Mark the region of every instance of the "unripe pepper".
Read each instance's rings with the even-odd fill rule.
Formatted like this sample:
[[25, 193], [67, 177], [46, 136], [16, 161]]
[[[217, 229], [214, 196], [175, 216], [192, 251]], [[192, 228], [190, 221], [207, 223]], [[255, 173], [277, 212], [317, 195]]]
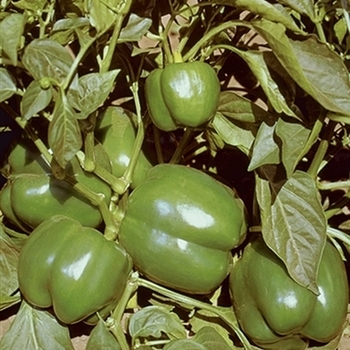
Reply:
[[123, 292], [132, 268], [132, 262], [128, 254], [117, 243], [106, 240], [100, 232], [92, 228], [83, 227], [78, 221], [59, 215], [47, 219], [31, 233], [20, 253], [18, 268], [18, 278], [20, 291], [29, 303], [40, 308], [48, 308], [52, 306], [57, 318], [64, 323], [69, 324], [78, 322], [83, 320], [87, 323], [95, 323], [99, 320], [94, 313], [99, 312], [102, 318], [107, 317], [110, 312], [117, 304]]
[[[27, 227], [34, 228], [46, 219], [55, 214], [61, 214], [80, 221], [84, 226], [97, 227], [102, 223], [102, 216], [97, 206], [93, 205], [89, 200], [75, 190], [71, 185], [64, 181], [56, 179], [51, 173], [51, 168], [45, 161], [30, 140], [26, 140], [17, 144], [9, 155], [6, 170], [8, 180], [0, 192], [0, 207], [5, 216], [13, 223], [28, 232]], [[95, 175], [82, 170], [77, 159], [73, 158], [66, 168], [66, 173], [94, 192], [103, 194], [107, 205], [111, 197], [111, 190], [109, 185]], [[98, 162], [110, 172], [109, 157], [105, 158], [100, 145], [96, 145], [96, 149]]]
[[124, 217], [120, 227], [120, 241], [131, 256], [137, 269], [148, 278], [163, 285], [188, 293], [204, 294], [215, 290], [223, 281], [230, 271], [232, 258], [231, 250], [239, 245], [245, 237], [246, 231], [245, 211], [242, 201], [235, 195], [233, 191], [215, 180], [210, 176], [198, 170], [180, 165], [160, 164], [151, 169], [146, 180], [131, 193]]
[[[136, 116], [132, 113], [120, 107], [108, 107], [98, 116], [96, 124], [95, 133], [96, 138], [101, 142], [110, 159], [112, 174], [117, 177], [121, 177], [124, 173], [131, 160], [134, 145], [136, 138]], [[141, 149], [132, 177], [131, 188], [134, 188], [143, 181], [152, 165]]]
[[320, 294], [316, 295], [306, 288], [299, 285], [290, 277], [284, 264], [267, 246], [261, 238], [250, 243], [244, 250], [242, 258], [238, 260], [232, 270], [230, 277], [230, 290], [234, 309], [241, 328], [252, 341], [262, 348], [275, 349], [297, 350], [306, 348], [308, 339], [323, 343], [329, 342], [341, 332], [346, 318], [349, 293], [347, 277], [344, 264], [338, 252], [330, 242], [326, 243], [318, 271], [317, 282]]
[[169, 64], [163, 69], [156, 69], [152, 71], [146, 79], [145, 90], [146, 99], [149, 113], [154, 124], [160, 129], [166, 131], [171, 131], [181, 127], [190, 127], [194, 128], [201, 127], [213, 117], [217, 109], [219, 100], [220, 90], [220, 84], [215, 71], [209, 64], [198, 61], [185, 63], [185, 62]]

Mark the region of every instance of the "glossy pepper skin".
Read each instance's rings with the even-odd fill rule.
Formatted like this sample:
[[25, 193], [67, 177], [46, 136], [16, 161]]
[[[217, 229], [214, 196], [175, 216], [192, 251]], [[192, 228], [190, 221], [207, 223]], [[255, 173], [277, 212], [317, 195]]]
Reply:
[[[14, 224], [28, 233], [28, 228], [34, 228], [46, 219], [55, 214], [61, 214], [80, 221], [84, 226], [97, 227], [101, 224], [102, 220], [101, 214], [98, 208], [92, 204], [84, 197], [75, 190], [71, 185], [64, 181], [56, 179], [51, 173], [51, 169], [37, 151], [29, 139], [16, 145], [13, 149], [8, 158], [8, 163], [6, 170], [8, 180], [0, 192], [0, 207], [5, 216]], [[86, 172], [82, 170], [77, 159], [73, 158], [66, 168], [66, 172], [91, 190], [102, 194], [108, 204], [111, 197], [111, 190], [108, 184], [93, 174]], [[101, 146], [97, 146], [96, 151], [98, 155], [97, 158], [101, 165], [110, 171], [110, 166], [102, 151]]]
[[21, 251], [18, 266], [18, 278], [20, 290], [26, 300], [33, 305], [40, 308], [48, 308], [52, 306], [55, 313], [59, 320], [67, 324], [75, 323], [83, 320], [88, 323], [95, 323], [98, 319], [94, 313], [98, 311], [103, 318], [107, 317], [109, 313], [117, 304], [125, 288], [132, 266], [131, 260], [127, 253], [115, 242], [107, 241], [100, 232], [92, 228], [83, 227], [78, 221], [59, 215], [46, 220], [32, 232]]
[[156, 69], [152, 71], [146, 79], [145, 88], [146, 101], [148, 106], [149, 113], [154, 124], [160, 129], [164, 131], [171, 131], [181, 127], [188, 127], [197, 128], [208, 122], [214, 115], [218, 106], [220, 91], [220, 83], [215, 71], [209, 64], [198, 61], [185, 63], [185, 62], [169, 64], [163, 69]]
[[[136, 137], [136, 116], [132, 113], [120, 107], [108, 107], [98, 116], [95, 131], [95, 136], [102, 144], [109, 157], [112, 171], [112, 174], [117, 177], [122, 177], [126, 169], [130, 162]], [[134, 188], [144, 180], [152, 165], [146, 157], [144, 152], [141, 150], [132, 178], [131, 188]]]
[[195, 169], [179, 165], [160, 164], [151, 169], [146, 180], [131, 193], [126, 211], [120, 227], [120, 241], [131, 256], [137, 269], [148, 278], [163, 285], [188, 293], [199, 294], [206, 294], [216, 289], [223, 281], [228, 274], [231, 267], [232, 256], [230, 251], [241, 243], [245, 237], [246, 231], [245, 211], [242, 201], [229, 189], [206, 174]]
[[234, 309], [241, 328], [258, 346], [268, 349], [276, 349], [297, 350], [306, 348], [308, 339], [323, 343], [329, 342], [341, 332], [346, 318], [349, 293], [347, 277], [344, 265], [338, 252], [330, 242], [326, 243], [319, 268], [317, 281], [320, 293], [319, 297], [291, 279], [283, 263], [266, 245], [260, 237], [245, 248], [242, 258], [235, 264], [230, 275], [230, 290]]

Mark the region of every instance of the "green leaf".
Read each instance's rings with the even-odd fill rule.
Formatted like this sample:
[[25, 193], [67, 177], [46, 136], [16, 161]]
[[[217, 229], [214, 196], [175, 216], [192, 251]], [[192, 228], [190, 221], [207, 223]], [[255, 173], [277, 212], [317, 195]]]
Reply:
[[90, 335], [87, 343], [86, 350], [120, 350], [121, 348], [118, 343], [116, 339], [108, 329], [104, 321], [100, 319], [97, 324], [93, 329]]
[[58, 322], [56, 318], [46, 311], [33, 308], [24, 301], [23, 301], [17, 314], [11, 324], [10, 327], [1, 340], [0, 347], [3, 350], [23, 349], [30, 350], [44, 349], [67, 350], [74, 350], [74, 349], [70, 340], [69, 331], [67, 327]]
[[254, 144], [250, 163], [247, 171], [251, 171], [261, 166], [267, 164], [276, 164], [280, 163], [280, 151], [279, 146], [276, 142], [274, 137], [276, 125], [269, 125], [264, 122], [260, 125]]
[[282, 162], [286, 170], [287, 177], [291, 177], [297, 165], [302, 158], [307, 152], [312, 145], [317, 139], [317, 135], [314, 135], [310, 141], [311, 130], [304, 125], [300, 123], [295, 120], [288, 120], [280, 117], [277, 123], [275, 132], [278, 137], [282, 140]]
[[39, 80], [45, 77], [49, 77], [55, 80], [59, 83], [63, 83], [67, 76], [73, 63], [73, 59], [67, 50], [61, 45], [55, 41], [50, 39], [35, 39], [26, 48], [23, 56], [22, 61], [27, 70], [31, 73], [35, 80]]
[[126, 25], [121, 31], [119, 38], [118, 37], [118, 42], [122, 43], [123, 42], [132, 42], [139, 41], [148, 31], [152, 24], [152, 20], [149, 18], [143, 18], [138, 16], [138, 15], [131, 13], [127, 23]]
[[18, 8], [22, 9], [23, 10], [27, 10], [32, 12], [36, 14], [39, 12], [40, 13], [45, 7], [48, 1], [46, 0], [22, 0], [14, 2], [14, 5]]
[[69, 161], [74, 157], [78, 150], [80, 150], [82, 146], [82, 139], [81, 134], [74, 110], [69, 103], [67, 97], [61, 92], [58, 99], [57, 99], [53, 113], [53, 118], [49, 125], [48, 134], [48, 142], [59, 165], [64, 168]]
[[264, 239], [269, 247], [280, 257], [285, 264], [289, 273], [294, 280], [301, 285], [306, 287], [315, 293], [318, 293], [316, 280], [318, 267], [322, 254], [326, 238], [326, 231], [327, 223], [319, 197], [315, 182], [308, 174], [300, 171], [296, 171], [291, 178], [284, 182], [280, 180], [271, 178], [278, 176], [276, 174], [265, 172], [261, 169], [261, 173], [264, 177], [256, 176], [256, 194], [261, 213], [262, 227], [262, 232]]
[[50, 36], [52, 40], [56, 41], [62, 45], [67, 45], [76, 35], [76, 30], [83, 30], [86, 32], [88, 32], [90, 28], [90, 22], [87, 18], [79, 17], [74, 18], [65, 18], [58, 21], [54, 23], [53, 28], [51, 32], [51, 36]]
[[0, 295], [9, 296], [13, 293], [18, 289], [17, 268], [18, 261], [20, 250], [20, 246], [16, 244], [12, 240], [4, 231], [3, 227], [0, 225], [0, 266], [1, 276], [0, 291]]
[[258, 125], [261, 121], [266, 121], [270, 120], [273, 121], [273, 117], [267, 112], [250, 100], [243, 97], [233, 92], [229, 91], [222, 91], [220, 97], [218, 111], [227, 117], [233, 120], [244, 123], [254, 123]]
[[52, 89], [50, 88], [46, 89], [42, 89], [39, 81], [36, 80], [31, 82], [24, 94], [21, 103], [20, 107], [21, 111], [21, 115], [27, 120], [34, 116], [39, 112], [43, 110], [48, 106], [52, 99]]
[[147, 306], [133, 314], [130, 320], [129, 327], [129, 333], [134, 340], [141, 337], [146, 338], [151, 336], [156, 338], [160, 338], [164, 332], [170, 339], [180, 339], [186, 337], [186, 332], [179, 317], [174, 313], [161, 306]]
[[0, 68], [0, 102], [6, 101], [8, 99], [15, 94], [17, 90], [16, 85], [16, 83], [14, 79], [8, 71], [4, 68]]
[[203, 327], [210, 327], [214, 329], [226, 342], [228, 344], [234, 349], [237, 348], [232, 345], [232, 341], [230, 339], [230, 332], [223, 326], [221, 321], [218, 316], [208, 312], [205, 310], [199, 310], [191, 317], [190, 321], [191, 329], [194, 333], [198, 333]]
[[350, 123], [350, 116], [346, 115], [339, 114], [330, 112], [327, 113], [327, 118], [331, 119], [332, 120], [340, 123], [344, 123], [349, 125]]
[[221, 335], [213, 328], [209, 326], [206, 326], [201, 328], [195, 336], [191, 339], [178, 340], [171, 342], [164, 347], [163, 350], [197, 350], [228, 350], [237, 349], [233, 346], [228, 345]]
[[298, 118], [294, 112], [290, 109], [276, 82], [272, 78], [266, 63], [264, 59], [264, 52], [249, 50], [251, 51], [242, 51], [238, 50], [234, 52], [236, 52], [242, 57], [249, 66], [255, 76], [258, 80], [270, 103], [277, 113], [281, 113], [283, 112], [288, 115], [293, 117]]
[[302, 32], [297, 26], [291, 16], [285, 11], [281, 12], [281, 9], [272, 5], [270, 2], [263, 0], [218, 0], [215, 4], [221, 4], [229, 6], [232, 6], [246, 10], [247, 10], [268, 20], [279, 23], [283, 24], [287, 28], [295, 32]]
[[307, 16], [313, 21], [315, 21], [316, 17], [314, 9], [314, 1], [310, 0], [279, 0], [278, 2], [287, 6], [299, 13]]
[[88, 0], [88, 11], [90, 19], [91, 25], [96, 28], [98, 33], [102, 33], [109, 29], [120, 15], [117, 10], [124, 8], [125, 4], [132, 2], [129, 0]]
[[0, 46], [5, 54], [6, 54], [14, 66], [17, 66], [18, 60], [18, 50], [20, 46], [25, 24], [25, 18], [23, 14], [17, 13], [12, 13], [3, 19], [0, 23], [0, 34], [1, 32], [0, 41]]
[[212, 125], [220, 137], [228, 144], [234, 146], [238, 148], [247, 155], [249, 155], [254, 141], [254, 135], [256, 127], [253, 125], [243, 126], [241, 127], [237, 124], [227, 118], [220, 113], [216, 113], [216, 114], [212, 122]]
[[21, 301], [21, 296], [19, 292], [12, 296], [8, 296], [0, 294], [0, 311], [4, 310], [11, 307], [15, 305]]
[[277, 58], [285, 69], [296, 82], [321, 105], [328, 110], [346, 116], [350, 116], [350, 83], [348, 75], [348, 71], [342, 59], [325, 44], [318, 41], [315, 36], [300, 37], [297, 39], [292, 39], [287, 37], [284, 26], [265, 20], [261, 20], [252, 22], [257, 31], [266, 39]]
[[111, 92], [116, 78], [120, 70], [114, 70], [104, 73], [93, 73], [87, 74], [79, 78], [79, 96], [77, 96], [76, 91], [72, 91], [68, 94], [68, 98], [72, 105], [81, 111], [76, 117], [80, 119], [84, 119], [98, 108], [102, 104], [103, 104]]

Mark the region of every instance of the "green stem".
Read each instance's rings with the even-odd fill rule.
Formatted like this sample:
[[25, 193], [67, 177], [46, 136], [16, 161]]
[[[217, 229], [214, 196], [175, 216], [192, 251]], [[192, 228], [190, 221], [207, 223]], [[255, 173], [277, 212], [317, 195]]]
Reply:
[[124, 173], [124, 178], [129, 185], [132, 181], [132, 176], [136, 167], [139, 156], [143, 142], [144, 138], [144, 127], [141, 115], [141, 107], [139, 98], [138, 93], [138, 83], [133, 81], [130, 88], [132, 92], [134, 99], [135, 106], [137, 119], [137, 132], [134, 144], [130, 162]]
[[110, 330], [115, 336], [118, 341], [119, 345], [121, 346], [122, 350], [128, 350], [130, 349], [125, 337], [125, 335], [121, 327], [121, 322], [124, 312], [131, 297], [136, 291], [138, 287], [134, 275], [132, 275], [128, 282], [125, 288], [122, 296], [111, 316], [114, 321], [113, 327], [110, 328]]
[[116, 239], [118, 233], [118, 229], [109, 210], [103, 194], [94, 192], [89, 188], [81, 183], [77, 182], [75, 178], [66, 175], [64, 180], [72, 186], [77, 192], [81, 194], [89, 200], [93, 205], [97, 206], [100, 211], [102, 216], [105, 223], [105, 239], [113, 241]]
[[95, 170], [96, 166], [96, 162], [94, 148], [94, 134], [93, 130], [88, 130], [90, 131], [85, 132], [84, 145], [85, 154], [84, 165], [84, 169], [88, 172], [92, 172]]
[[327, 233], [330, 237], [338, 239], [343, 242], [343, 243], [349, 247], [350, 247], [350, 238], [348, 234], [344, 233], [344, 232], [337, 229], [331, 227], [327, 227]]
[[112, 60], [114, 56], [120, 33], [124, 17], [123, 15], [119, 14], [117, 16], [116, 22], [114, 26], [113, 33], [109, 44], [107, 53], [104, 59], [101, 64], [101, 67], [100, 72], [103, 73], [107, 72], [109, 70]]
[[318, 148], [310, 166], [307, 172], [311, 177], [316, 178], [317, 175], [320, 169], [320, 166], [326, 154], [331, 139], [333, 135], [334, 127], [336, 123], [332, 121], [330, 121], [326, 128], [324, 137], [323, 138], [320, 142]]
[[81, 47], [77, 55], [74, 60], [72, 65], [66, 78], [63, 83], [62, 88], [64, 91], [68, 89], [80, 64], [90, 47], [94, 42], [97, 38], [98, 37], [94, 37], [84, 45]]
[[191, 128], [186, 128], [184, 134], [181, 139], [178, 146], [175, 151], [172, 157], [169, 162], [171, 164], [177, 164], [181, 158], [188, 143], [193, 133], [193, 129]]
[[[214, 306], [198, 300], [178, 293], [167, 289], [152, 282], [139, 278], [137, 281], [138, 285], [145, 287], [154, 291], [177, 302], [181, 304], [187, 305], [191, 309], [195, 308], [205, 310], [216, 315], [218, 317], [230, 327], [236, 334], [244, 346], [245, 350], [253, 350], [249, 342], [239, 327], [236, 319], [232, 309], [221, 307]], [[226, 316], [229, 314], [231, 316]]]
[[317, 184], [318, 189], [321, 190], [330, 190], [339, 189], [350, 188], [350, 180], [346, 180], [348, 181], [340, 181], [331, 183], [327, 183], [319, 182]]
[[158, 128], [154, 125], [153, 124], [153, 129], [155, 146], [157, 158], [158, 163], [160, 164], [164, 163], [164, 157], [163, 155], [162, 148], [160, 140], [160, 132]]
[[350, 203], [350, 191], [347, 191], [344, 196], [334, 203], [329, 209], [325, 211], [325, 215], [328, 220], [332, 217], [334, 216], [342, 213], [342, 209], [349, 203]]
[[319, 38], [322, 42], [327, 43], [327, 40], [324, 32], [323, 27], [321, 22], [317, 21], [316, 23], [315, 21], [316, 30]]
[[[118, 178], [112, 174], [100, 165], [97, 163], [95, 163], [95, 167], [93, 171], [95, 175], [96, 175], [110, 185], [112, 189], [116, 194], [120, 195], [124, 193], [129, 185], [125, 179]], [[78, 151], [76, 155], [80, 163], [84, 170], [85, 162], [85, 155], [82, 151]]]
[[250, 28], [253, 27], [249, 24], [241, 21], [236, 21], [232, 20], [221, 24], [214, 28], [209, 31], [186, 53], [183, 57], [184, 62], [193, 59], [193, 58], [204, 44], [212, 38], [221, 32], [234, 26], [245, 26]]

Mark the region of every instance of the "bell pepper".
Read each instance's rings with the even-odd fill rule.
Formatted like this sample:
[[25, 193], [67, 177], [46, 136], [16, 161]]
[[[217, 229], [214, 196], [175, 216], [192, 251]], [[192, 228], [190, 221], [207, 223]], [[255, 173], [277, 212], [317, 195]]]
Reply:
[[223, 185], [210, 176], [198, 170], [180, 165], [160, 164], [151, 169], [145, 181], [131, 193], [119, 231], [120, 242], [131, 256], [138, 271], [150, 279], [161, 284], [187, 293], [200, 294], [205, 294], [213, 291], [221, 284], [230, 271], [232, 258], [231, 250], [236, 247], [244, 240], [246, 233], [245, 209], [243, 203], [232, 190]]
[[218, 106], [220, 91], [220, 83], [214, 69], [208, 64], [204, 62], [196, 61], [194, 62], [182, 62], [170, 64], [163, 69], [156, 69], [152, 71], [146, 79], [145, 88], [145, 93], [148, 111], [153, 122], [158, 128], [164, 131], [171, 131], [181, 127], [187, 127], [196, 128], [205, 125], [214, 115]]
[[[97, 227], [102, 223], [102, 216], [97, 206], [94, 205], [87, 199], [77, 192], [71, 185], [64, 181], [56, 179], [51, 173], [51, 169], [41, 156], [33, 144], [30, 140], [26, 140], [17, 144], [11, 152], [8, 158], [7, 174], [8, 180], [0, 192], [0, 207], [5, 216], [13, 223], [20, 228], [28, 232], [27, 227], [34, 228], [52, 215], [61, 214], [80, 221], [84, 226]], [[80, 183], [84, 185], [94, 192], [102, 194], [108, 204], [111, 197], [111, 190], [109, 185], [93, 174], [86, 172], [81, 168], [77, 159], [73, 158], [66, 168], [66, 172]], [[103, 156], [101, 148], [97, 144], [96, 149], [97, 154], [102, 154], [97, 158], [101, 165], [110, 171], [110, 166]]]
[[83, 320], [87, 323], [96, 323], [99, 318], [94, 314], [98, 311], [102, 318], [107, 317], [112, 309], [115, 308], [123, 292], [132, 268], [132, 261], [126, 252], [115, 242], [107, 241], [101, 233], [95, 229], [84, 227], [77, 221], [58, 215], [46, 220], [33, 231], [27, 240], [20, 253], [18, 265], [18, 280], [21, 293], [30, 304], [43, 309], [52, 307], [57, 318], [64, 323], [69, 324], [75, 323]]
[[290, 276], [284, 264], [273, 251], [268, 248], [263, 239], [259, 238], [252, 242], [244, 249], [243, 256], [237, 261], [232, 270], [229, 283], [233, 306], [239, 323], [243, 331], [257, 345], [265, 349], [278, 349], [293, 350], [306, 349], [309, 339], [322, 343], [328, 342], [341, 333], [346, 317], [349, 294], [348, 283], [345, 267], [338, 252], [330, 242], [326, 243], [318, 270], [317, 282], [319, 290], [319, 295], [315, 294], [308, 289], [296, 283]]
[[[136, 137], [136, 124], [135, 120], [136, 116], [132, 113], [119, 107], [108, 107], [98, 116], [96, 124], [95, 133], [96, 138], [101, 142], [110, 159], [112, 174], [118, 178], [124, 175], [126, 169], [130, 162]], [[134, 188], [144, 180], [148, 171], [153, 166], [146, 157], [144, 152], [141, 149], [132, 177], [131, 188]]]

